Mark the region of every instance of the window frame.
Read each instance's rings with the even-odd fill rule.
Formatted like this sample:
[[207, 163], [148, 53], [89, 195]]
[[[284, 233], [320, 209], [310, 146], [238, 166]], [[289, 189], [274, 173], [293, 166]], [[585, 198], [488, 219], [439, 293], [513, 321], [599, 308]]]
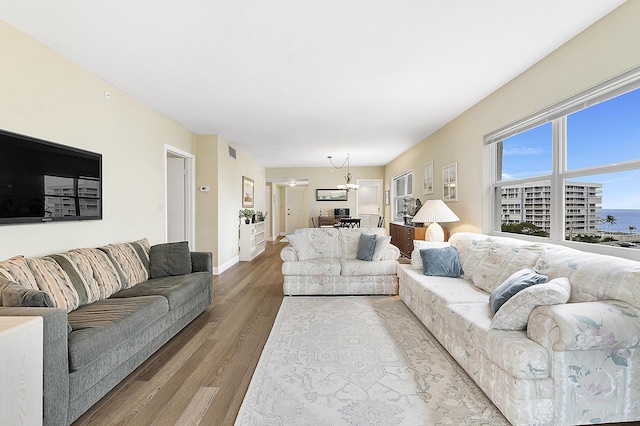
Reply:
[[[612, 255], [640, 261], [640, 249], [629, 250], [624, 248], [571, 241], [565, 240], [565, 182], [570, 179], [578, 179], [593, 175], [628, 171], [640, 169], [640, 159], [570, 170], [567, 170], [567, 116], [576, 112], [640, 88], [640, 66], [593, 87], [484, 136], [483, 163], [483, 187], [485, 188], [483, 230], [485, 234], [515, 238], [531, 241], [559, 244], [586, 251]], [[551, 187], [550, 237], [540, 237], [503, 232], [501, 228], [501, 196], [497, 196], [499, 188], [517, 185], [536, 183], [542, 181], [548, 181]], [[552, 122], [552, 170], [550, 174], [517, 179], [503, 180], [498, 175], [498, 142], [549, 122]]]
[[[400, 198], [406, 199], [409, 198], [413, 198], [413, 188], [414, 184], [413, 180], [413, 169], [411, 169], [392, 177], [391, 182], [391, 222], [397, 222], [396, 217], [398, 213], [397, 208], [397, 200]], [[405, 179], [405, 192], [407, 189], [407, 179], [411, 176], [411, 192], [407, 192], [403, 195], [397, 195], [397, 181], [401, 179]]]

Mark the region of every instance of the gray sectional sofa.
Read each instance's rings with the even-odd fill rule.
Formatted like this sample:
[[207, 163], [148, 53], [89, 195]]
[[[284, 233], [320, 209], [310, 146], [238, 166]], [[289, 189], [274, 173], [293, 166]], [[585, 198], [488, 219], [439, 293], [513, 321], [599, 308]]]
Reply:
[[149, 247], [145, 239], [132, 243], [116, 244], [94, 249], [80, 249], [36, 259], [15, 257], [0, 263], [0, 316], [42, 316], [44, 321], [44, 354], [43, 425], [65, 425], [73, 422], [209, 306], [212, 301], [212, 253], [189, 252], [186, 243], [173, 243]]

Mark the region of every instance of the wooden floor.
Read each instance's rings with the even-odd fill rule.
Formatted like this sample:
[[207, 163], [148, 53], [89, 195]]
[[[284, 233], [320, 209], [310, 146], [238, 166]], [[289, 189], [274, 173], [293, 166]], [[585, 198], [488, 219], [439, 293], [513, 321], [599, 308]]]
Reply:
[[251, 262], [241, 262], [213, 279], [213, 303], [209, 308], [76, 421], [75, 425], [233, 425], [251, 378], [280, 306], [283, 298], [280, 250], [285, 243], [267, 243], [266, 252]]
[[[213, 303], [209, 308], [76, 421], [73, 425], [233, 425], [238, 411], [283, 298], [280, 252], [285, 243], [268, 243], [266, 252], [251, 262], [241, 262], [213, 279]], [[638, 425], [638, 422], [610, 424], [613, 425]]]

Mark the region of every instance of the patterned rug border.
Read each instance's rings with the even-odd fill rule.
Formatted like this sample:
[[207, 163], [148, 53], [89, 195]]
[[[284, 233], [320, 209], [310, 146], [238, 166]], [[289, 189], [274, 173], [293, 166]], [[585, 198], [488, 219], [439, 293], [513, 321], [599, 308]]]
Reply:
[[505, 418], [473, 381], [397, 296], [297, 296], [284, 298], [236, 419], [236, 425], [431, 425], [509, 425]]

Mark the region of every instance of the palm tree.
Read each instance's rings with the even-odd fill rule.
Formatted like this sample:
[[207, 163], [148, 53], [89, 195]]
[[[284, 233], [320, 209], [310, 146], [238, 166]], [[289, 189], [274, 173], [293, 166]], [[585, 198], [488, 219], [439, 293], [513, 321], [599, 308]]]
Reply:
[[632, 234], [634, 230], [638, 229], [635, 227], [637, 226], [630, 225], [626, 227], [628, 228], [626, 229], [628, 229], [630, 234]]
[[602, 221], [604, 223], [608, 224], [608, 233], [610, 233], [610, 227], [611, 225], [616, 223], [616, 218], [612, 215], [608, 214]]

